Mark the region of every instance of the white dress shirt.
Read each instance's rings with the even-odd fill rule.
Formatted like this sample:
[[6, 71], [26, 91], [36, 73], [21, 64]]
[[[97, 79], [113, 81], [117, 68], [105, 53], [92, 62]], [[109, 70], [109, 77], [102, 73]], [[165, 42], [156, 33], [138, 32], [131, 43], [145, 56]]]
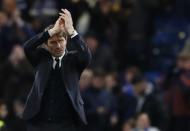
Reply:
[[62, 56], [58, 57], [56, 57], [52, 56], [53, 60], [53, 66], [52, 64], [54, 70], [55, 68], [55, 67], [57, 63], [55, 59], [58, 58], [59, 60], [59, 69], [61, 67], [61, 63], [62, 59], [65, 54], [65, 51]]

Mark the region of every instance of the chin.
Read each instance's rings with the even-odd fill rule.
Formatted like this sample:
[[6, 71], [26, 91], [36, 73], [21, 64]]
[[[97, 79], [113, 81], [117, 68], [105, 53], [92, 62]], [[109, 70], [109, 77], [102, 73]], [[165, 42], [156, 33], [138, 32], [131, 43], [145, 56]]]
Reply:
[[63, 51], [62, 53], [59, 53], [55, 54], [55, 57], [59, 57], [63, 55]]

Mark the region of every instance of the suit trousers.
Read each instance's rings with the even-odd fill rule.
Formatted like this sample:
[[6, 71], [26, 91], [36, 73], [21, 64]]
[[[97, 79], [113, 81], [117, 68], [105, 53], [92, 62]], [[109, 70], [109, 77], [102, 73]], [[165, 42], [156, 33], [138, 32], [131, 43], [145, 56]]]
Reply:
[[64, 125], [60, 123], [61, 124], [53, 123], [38, 123], [32, 124], [34, 123], [28, 123], [27, 126], [27, 131], [77, 131], [77, 127], [73, 124], [74, 125], [64, 126]]

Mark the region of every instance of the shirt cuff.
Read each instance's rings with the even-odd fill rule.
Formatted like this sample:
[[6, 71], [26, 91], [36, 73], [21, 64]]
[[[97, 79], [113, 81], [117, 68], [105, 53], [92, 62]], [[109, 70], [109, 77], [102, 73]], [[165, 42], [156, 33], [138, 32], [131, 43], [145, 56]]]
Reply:
[[51, 29], [47, 31], [50, 37], [52, 37], [54, 33]]
[[78, 33], [75, 29], [73, 33], [70, 37], [73, 38], [77, 35], [78, 35]]

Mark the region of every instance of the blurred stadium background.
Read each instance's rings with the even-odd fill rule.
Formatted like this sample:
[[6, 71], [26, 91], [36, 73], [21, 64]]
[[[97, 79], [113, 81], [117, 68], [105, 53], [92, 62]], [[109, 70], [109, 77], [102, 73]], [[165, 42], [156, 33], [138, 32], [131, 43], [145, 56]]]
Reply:
[[83, 98], [89, 125], [80, 129], [82, 131], [180, 131], [190, 131], [190, 0], [0, 0], [0, 98], [0, 131], [26, 131], [25, 126], [26, 123], [20, 118], [22, 113], [26, 99], [34, 78], [34, 73], [32, 68], [25, 57], [22, 46], [25, 41], [41, 31], [48, 25], [54, 23], [61, 8], [66, 8], [71, 11], [76, 29], [81, 34], [91, 50], [94, 58], [88, 68], [83, 73], [79, 84]]

